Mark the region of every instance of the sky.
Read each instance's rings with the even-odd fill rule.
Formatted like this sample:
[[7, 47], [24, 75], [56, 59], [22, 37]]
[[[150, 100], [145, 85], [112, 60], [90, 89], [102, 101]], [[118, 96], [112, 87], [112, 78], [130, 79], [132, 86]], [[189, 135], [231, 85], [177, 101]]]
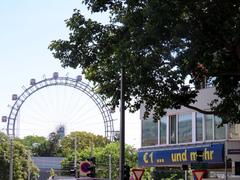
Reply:
[[[53, 72], [59, 72], [59, 76], [64, 76], [75, 77], [81, 73], [81, 69], [62, 68], [58, 59], [54, 59], [48, 47], [52, 40], [63, 39], [68, 39], [69, 31], [66, 26], [64, 20], [70, 18], [75, 8], [80, 9], [86, 18], [92, 18], [102, 23], [108, 23], [108, 14], [102, 14], [92, 15], [81, 2], [80, 0], [1, 0], [0, 5], [0, 21], [1, 25], [0, 32], [0, 81], [1, 85], [0, 102], [0, 116], [8, 116], [10, 112], [13, 102], [11, 99], [12, 94], [20, 94], [24, 91], [23, 87], [29, 87], [29, 80], [33, 78], [39, 81], [47, 77], [52, 77]], [[104, 124], [100, 112], [94, 102], [82, 92], [70, 87], [54, 86], [56, 87], [48, 87], [38, 91], [29, 97], [21, 107], [16, 128], [16, 133], [21, 137], [28, 135], [42, 135], [46, 136], [51, 132], [55, 130], [57, 125], [65, 125], [67, 133], [77, 130], [85, 131], [103, 135], [104, 133]], [[140, 148], [140, 116], [138, 112], [131, 114], [126, 111], [126, 143], [133, 145]], [[114, 126], [115, 130], [119, 130], [119, 112], [117, 109], [116, 113], [112, 114], [114, 121]], [[0, 122], [0, 131], [6, 131], [6, 123]]]

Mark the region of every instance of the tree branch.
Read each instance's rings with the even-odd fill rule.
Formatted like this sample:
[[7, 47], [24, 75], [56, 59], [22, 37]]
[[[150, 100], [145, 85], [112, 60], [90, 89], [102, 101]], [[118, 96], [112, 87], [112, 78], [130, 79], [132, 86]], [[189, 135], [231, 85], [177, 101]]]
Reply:
[[183, 106], [188, 108], [191, 109], [192, 109], [204, 114], [217, 114], [217, 112], [215, 111], [203, 110], [194, 106], [188, 105], [183, 105]]

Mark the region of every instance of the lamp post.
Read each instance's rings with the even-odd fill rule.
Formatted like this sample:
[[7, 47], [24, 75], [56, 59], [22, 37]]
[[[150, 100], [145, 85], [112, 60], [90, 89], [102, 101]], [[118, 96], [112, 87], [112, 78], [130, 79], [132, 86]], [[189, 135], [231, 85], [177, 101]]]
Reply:
[[74, 143], [74, 166], [75, 174], [75, 178], [77, 178], [77, 138], [75, 134]]
[[28, 155], [28, 163], [27, 161], [28, 165], [28, 180], [31, 180], [31, 171], [30, 166], [31, 152], [29, 151], [27, 151]]
[[228, 178], [227, 171], [227, 166], [228, 152], [228, 124], [225, 125], [225, 131], [226, 129], [225, 133], [225, 137], [224, 148], [224, 159], [225, 161], [224, 160], [225, 166], [225, 180], [229, 179]]
[[13, 138], [11, 137], [9, 137], [10, 150], [9, 154], [10, 152], [10, 160], [9, 175], [9, 180], [13, 180], [13, 153], [14, 149], [13, 142]]
[[[13, 137], [9, 135], [6, 137], [8, 137], [9, 145], [9, 180], [13, 180], [13, 153], [14, 149], [13, 142]], [[2, 122], [6, 123], [8, 121], [8, 117], [6, 116], [2, 116]], [[1, 129], [2, 130], [5, 128]], [[15, 96], [14, 94], [13, 96]]]
[[125, 70], [123, 65], [122, 64], [121, 73], [121, 84], [120, 89], [121, 87], [120, 98], [120, 159], [119, 163], [120, 175], [119, 173], [120, 180], [124, 180], [124, 173], [125, 155], [125, 96], [124, 98], [125, 92], [124, 94], [125, 89], [124, 85], [125, 75]]
[[225, 163], [224, 161], [225, 165], [225, 180], [229, 179], [228, 178], [227, 171], [227, 140], [225, 140], [225, 153], [224, 157]]
[[112, 180], [112, 165], [111, 158], [111, 154], [109, 154], [109, 180]]

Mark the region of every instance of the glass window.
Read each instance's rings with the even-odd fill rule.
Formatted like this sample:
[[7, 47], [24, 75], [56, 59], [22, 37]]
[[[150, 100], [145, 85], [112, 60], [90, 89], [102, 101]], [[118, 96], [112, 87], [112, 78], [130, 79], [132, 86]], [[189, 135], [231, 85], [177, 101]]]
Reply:
[[213, 140], [213, 115], [205, 115], [205, 139], [208, 140]]
[[228, 135], [229, 139], [240, 139], [240, 124], [229, 124], [229, 132], [228, 130], [229, 134]]
[[221, 124], [222, 120], [222, 119], [216, 116], [214, 116], [214, 120], [215, 134], [214, 133], [215, 137], [216, 140], [225, 139], [225, 126], [223, 126], [217, 127]]
[[160, 134], [159, 132], [160, 136], [160, 144], [166, 144], [166, 136], [167, 122], [167, 116], [163, 116], [160, 120]]
[[158, 123], [155, 122], [154, 123], [152, 118], [149, 118], [145, 120], [142, 120], [142, 146], [146, 146], [157, 145], [158, 143]]
[[170, 137], [169, 136], [170, 139], [169, 140], [170, 144], [175, 144], [176, 142], [176, 115], [172, 115], [174, 116], [169, 116], [169, 131], [170, 129], [169, 133]]
[[203, 141], [203, 115], [200, 113], [196, 113], [196, 141]]
[[179, 115], [178, 124], [178, 143], [192, 142], [192, 115], [190, 114], [185, 114], [183, 115]]

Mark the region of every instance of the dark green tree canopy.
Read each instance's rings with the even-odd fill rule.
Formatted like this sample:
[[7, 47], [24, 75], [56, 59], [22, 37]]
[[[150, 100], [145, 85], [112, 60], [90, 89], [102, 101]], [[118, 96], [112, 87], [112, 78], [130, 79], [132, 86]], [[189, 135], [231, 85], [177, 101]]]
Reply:
[[[95, 82], [95, 90], [107, 99], [110, 99], [110, 103], [113, 107], [119, 105], [120, 91], [120, 68], [124, 65], [126, 73], [126, 103], [131, 112], [138, 110], [144, 101], [147, 116], [153, 108], [155, 121], [164, 114], [164, 108], [179, 108], [185, 106], [203, 113], [212, 113], [223, 118], [224, 122], [240, 122], [240, 51], [240, 0], [234, 0], [197, 0], [186, 1], [174, 0], [169, 1], [157, 0], [140, 0], [136, 1], [128, 0], [85, 0], [83, 1], [93, 13], [100, 12], [108, 12], [110, 16], [110, 23], [105, 25], [90, 19], [85, 19], [79, 10], [75, 10], [71, 18], [65, 21], [70, 31], [69, 40], [58, 40], [52, 41], [49, 47], [55, 58], [59, 59], [64, 67], [69, 66], [75, 68], [81, 67], [87, 79]], [[206, 78], [211, 81], [216, 88], [216, 94], [221, 100], [213, 101], [209, 110], [199, 109], [193, 105], [199, 89], [189, 86], [199, 84]]]
[[[93, 155], [95, 157], [96, 169], [96, 177], [102, 178], [104, 177], [105, 178], [109, 177], [109, 162], [108, 164], [109, 159], [109, 155], [111, 155], [112, 169], [112, 179], [117, 179], [117, 178], [119, 174], [119, 165], [118, 167], [119, 161], [119, 154], [120, 154], [119, 150], [120, 150], [118, 142], [112, 142], [103, 146], [94, 146], [93, 152], [89, 146], [85, 146], [85, 148], [77, 150], [77, 157], [78, 161], [85, 161]], [[130, 145], [126, 145], [125, 153], [126, 163], [127, 164], [132, 168], [137, 167], [137, 150], [131, 146]], [[74, 164], [73, 165], [74, 159], [74, 152], [68, 152], [70, 153], [66, 154], [65, 158], [62, 162], [62, 168], [68, 171], [73, 168]]]
[[68, 154], [72, 154], [74, 153], [75, 139], [76, 139], [77, 152], [91, 147], [92, 144], [95, 148], [98, 147], [105, 147], [110, 141], [106, 138], [100, 135], [94, 135], [93, 133], [81, 131], [75, 131], [77, 132], [72, 132], [68, 135], [63, 138], [61, 142], [62, 154], [63, 156], [67, 156]]
[[[31, 172], [30, 177], [33, 180], [38, 179], [39, 175], [39, 170], [35, 165], [30, 157], [31, 155], [27, 148], [23, 145], [19, 139], [15, 139], [13, 142], [14, 150], [13, 155], [14, 153], [13, 162], [13, 178], [14, 180], [27, 179], [29, 171]], [[9, 140], [7, 135], [1, 132], [0, 133], [0, 179], [3, 180], [8, 180], [9, 178], [9, 169], [10, 155], [9, 144]]]

